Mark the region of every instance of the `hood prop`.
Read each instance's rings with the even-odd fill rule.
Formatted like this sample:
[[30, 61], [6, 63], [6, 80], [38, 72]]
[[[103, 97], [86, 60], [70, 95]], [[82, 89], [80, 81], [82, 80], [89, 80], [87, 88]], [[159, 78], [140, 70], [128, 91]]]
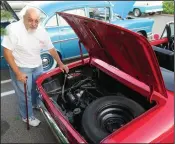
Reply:
[[83, 55], [81, 44], [82, 42], [79, 40], [78, 44], [79, 43], [80, 52], [82, 63], [83, 64], [84, 64], [84, 60]]

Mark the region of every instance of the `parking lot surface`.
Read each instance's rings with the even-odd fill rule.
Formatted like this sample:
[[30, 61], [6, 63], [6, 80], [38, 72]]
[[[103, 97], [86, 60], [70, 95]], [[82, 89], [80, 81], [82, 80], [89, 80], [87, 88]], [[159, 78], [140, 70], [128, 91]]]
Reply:
[[[1, 143], [56, 143], [56, 140], [53, 135], [50, 129], [41, 113], [38, 111], [34, 111], [37, 118], [38, 118], [43, 122], [37, 127], [29, 127], [31, 128], [28, 132], [26, 128], [26, 123], [22, 122], [21, 118], [19, 116], [18, 106], [17, 101], [17, 97], [12, 86], [8, 70], [1, 70]], [[153, 16], [141, 16], [144, 17], [149, 17], [154, 19], [155, 21], [153, 29], [153, 33], [157, 33], [161, 35], [166, 23], [174, 20], [174, 16], [155, 15]]]
[[145, 17], [154, 19], [153, 32], [154, 33], [156, 33], [160, 35], [160, 37], [162, 33], [166, 24], [167, 23], [171, 21], [174, 21], [174, 16], [166, 15], [160, 15], [156, 14], [152, 16], [144, 15], [140, 17], [144, 18]]

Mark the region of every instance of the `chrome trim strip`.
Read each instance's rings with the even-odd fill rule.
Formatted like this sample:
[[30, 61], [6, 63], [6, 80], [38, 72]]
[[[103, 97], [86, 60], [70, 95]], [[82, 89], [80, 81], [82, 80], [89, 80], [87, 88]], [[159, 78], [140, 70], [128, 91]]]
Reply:
[[54, 135], [60, 144], [61, 143], [69, 143], [69, 142], [62, 132], [61, 131], [59, 127], [57, 125], [55, 121], [49, 113], [41, 100], [40, 101], [40, 110], [45, 118], [52, 131]]
[[52, 44], [59, 43], [72, 40], [78, 39], [78, 37], [73, 38], [67, 39], [55, 41], [51, 42], [54, 43]]
[[61, 26], [56, 25], [58, 26], [46, 26], [45, 24], [45, 28], [59, 28]]
[[[71, 60], [73, 59], [80, 58], [82, 56], [80, 55], [76, 56], [70, 58], [66, 58], [62, 60], [64, 61]], [[83, 54], [83, 57], [86, 57], [90, 54]]]

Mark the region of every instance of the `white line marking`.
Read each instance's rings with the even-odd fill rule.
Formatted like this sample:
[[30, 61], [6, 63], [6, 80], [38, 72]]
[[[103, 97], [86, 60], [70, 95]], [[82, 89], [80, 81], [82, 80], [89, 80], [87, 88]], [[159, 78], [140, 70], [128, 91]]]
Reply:
[[15, 90], [10, 90], [12, 91], [9, 91], [1, 93], [1, 97], [2, 97], [16, 93], [15, 92]]
[[6, 83], [11, 82], [11, 79], [7, 79], [9, 80], [5, 80], [1, 81], [1, 84], [5, 84]]

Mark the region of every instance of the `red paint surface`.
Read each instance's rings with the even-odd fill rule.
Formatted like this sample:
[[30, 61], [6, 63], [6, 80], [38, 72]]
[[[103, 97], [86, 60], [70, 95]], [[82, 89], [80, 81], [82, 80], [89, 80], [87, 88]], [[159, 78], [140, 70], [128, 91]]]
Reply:
[[[156, 106], [155, 106], [126, 125], [116, 131], [104, 139], [102, 143], [152, 143], [150, 142], [159, 143], [164, 142], [168, 143], [173, 142], [174, 129], [174, 92], [166, 91], [162, 77], [156, 57], [150, 45], [145, 38], [125, 29], [110, 24], [106, 24], [100, 21], [92, 20], [85, 18], [77, 16], [66, 14], [60, 13], [68, 22], [72, 26], [84, 45], [87, 49], [90, 55], [90, 59], [89, 58], [85, 59], [85, 64], [89, 64], [89, 59], [91, 65], [95, 66], [115, 79], [126, 85], [132, 89], [140, 93], [151, 101], [152, 100], [156, 101]], [[59, 110], [53, 104], [42, 87], [42, 82], [47, 78], [53, 75], [61, 73], [60, 69], [56, 68], [50, 72], [42, 75], [37, 80], [37, 85], [40, 92], [48, 109], [52, 116], [56, 121], [58, 125], [71, 143], [87, 143], [63, 116]], [[82, 65], [82, 60], [69, 64], [69, 69]], [[150, 89], [150, 84], [154, 87], [151, 95]], [[97, 40], [94, 39], [91, 33], [95, 33]], [[91, 28], [91, 32], [87, 30], [85, 25]], [[94, 30], [98, 30], [98, 32]]]
[[112, 65], [118, 68], [129, 75], [138, 79], [146, 84], [153, 87], [154, 90], [160, 93], [165, 97], [167, 97], [165, 88], [157, 59], [152, 47], [145, 37], [124, 28], [111, 24], [100, 21], [79, 16], [59, 12], [61, 13], [57, 13], [64, 18], [69, 24], [75, 32], [89, 53], [91, 57], [97, 58], [102, 60], [107, 63]]
[[[156, 101], [157, 105], [153, 108], [148, 111], [132, 121], [103, 140], [102, 143], [107, 143], [128, 142], [138, 143], [157, 142], [171, 142], [174, 134], [174, 123], [174, 93], [167, 90], [168, 98], [164, 98], [158, 93], [154, 91], [152, 98], [152, 100]], [[49, 98], [44, 90], [41, 85], [44, 79], [56, 74], [60, 73], [62, 72], [57, 68], [49, 73], [45, 74], [38, 78], [37, 83], [39, 90], [42, 95], [46, 105], [47, 105], [48, 109], [52, 116], [56, 121], [58, 125], [71, 143], [77, 143], [86, 142], [79, 134], [63, 116], [60, 111], [58, 111]], [[112, 66], [97, 59], [92, 59], [91, 64], [103, 71], [124, 84], [137, 91], [145, 96], [149, 96], [150, 90], [148, 86], [125, 73]], [[69, 65], [69, 69], [70, 68], [76, 67], [81, 65], [82, 61], [80, 60]], [[88, 58], [84, 60], [86, 64], [90, 61]]]
[[168, 38], [162, 38], [162, 39], [151, 41], [150, 40], [150, 44], [154, 46], [166, 43], [168, 43]]

